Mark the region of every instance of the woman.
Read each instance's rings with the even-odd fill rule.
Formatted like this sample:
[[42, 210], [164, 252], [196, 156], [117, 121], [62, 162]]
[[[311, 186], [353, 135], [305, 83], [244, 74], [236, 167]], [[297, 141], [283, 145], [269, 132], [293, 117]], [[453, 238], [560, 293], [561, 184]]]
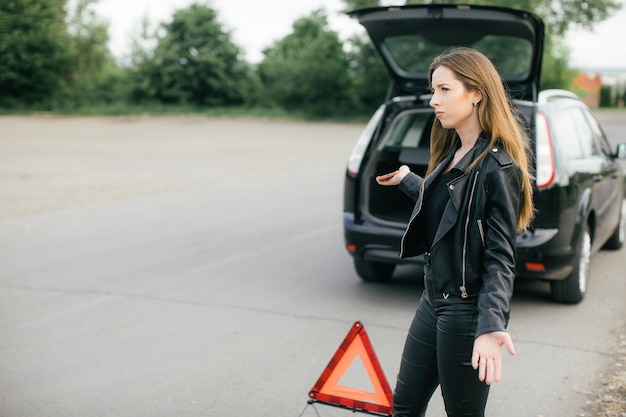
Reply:
[[401, 258], [424, 254], [424, 273], [425, 289], [407, 336], [394, 395], [393, 407], [395, 416], [424, 416], [433, 391], [440, 385], [448, 416], [483, 416], [490, 384], [500, 380], [502, 371], [501, 350], [504, 345], [512, 356], [516, 353], [510, 335], [506, 332], [514, 278], [516, 233], [528, 226], [533, 216], [531, 177], [528, 168], [524, 134], [514, 114], [498, 72], [488, 58], [476, 50], [461, 48], [437, 57], [428, 69], [432, 96], [430, 103], [436, 115], [431, 134], [431, 155], [426, 177], [421, 178], [402, 165], [396, 172], [376, 178], [379, 185], [396, 186], [417, 202], [402, 240]]

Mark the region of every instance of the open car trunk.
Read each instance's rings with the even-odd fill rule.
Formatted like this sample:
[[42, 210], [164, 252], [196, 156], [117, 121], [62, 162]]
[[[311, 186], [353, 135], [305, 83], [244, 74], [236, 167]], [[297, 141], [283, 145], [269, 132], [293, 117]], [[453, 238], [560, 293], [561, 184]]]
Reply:
[[390, 75], [392, 83], [388, 98], [409, 94], [418, 95], [429, 92], [427, 75], [430, 64], [436, 56], [446, 50], [458, 47], [470, 47], [484, 53], [495, 65], [514, 99], [537, 101], [543, 51], [544, 25], [538, 16], [527, 11], [495, 6], [443, 4], [426, 4], [367, 8], [349, 12], [367, 31], [385, 64]]
[[396, 187], [379, 186], [375, 180], [376, 176], [396, 170], [402, 164], [408, 165], [414, 173], [424, 176], [429, 160], [430, 131], [435, 114], [428, 102], [430, 93], [428, 71], [434, 58], [445, 51], [457, 47], [469, 47], [479, 50], [493, 62], [500, 75], [511, 98], [519, 103], [527, 125], [532, 128], [533, 103], [537, 101], [543, 50], [544, 25], [537, 15], [523, 10], [494, 6], [443, 4], [413, 5], [365, 8], [348, 13], [365, 28], [386, 66], [391, 79], [388, 101], [388, 119], [380, 136], [377, 135], [362, 177], [362, 193], [360, 197], [365, 217], [401, 228], [409, 219], [414, 203]]
[[370, 215], [380, 220], [406, 224], [410, 216], [414, 202], [396, 187], [385, 187], [377, 184], [374, 178], [378, 175], [396, 170], [401, 165], [408, 165], [412, 171], [424, 177], [427, 168], [430, 151], [430, 132], [434, 117], [434, 112], [429, 108], [423, 108], [404, 111], [398, 114], [389, 125], [373, 152], [370, 162], [366, 168], [364, 178], [368, 179], [364, 189], [364, 197], [368, 203], [364, 205], [368, 210]]

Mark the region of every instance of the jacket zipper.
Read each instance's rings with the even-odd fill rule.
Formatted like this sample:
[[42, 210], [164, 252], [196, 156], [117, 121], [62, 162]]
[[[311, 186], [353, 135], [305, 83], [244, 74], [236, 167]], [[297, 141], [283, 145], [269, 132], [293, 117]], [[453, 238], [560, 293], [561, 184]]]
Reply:
[[480, 235], [483, 246], [485, 245], [485, 238], [484, 234], [483, 225], [481, 219], [477, 219], [477, 222]]
[[463, 266], [462, 269], [462, 284], [459, 288], [461, 292], [461, 297], [465, 299], [469, 296], [467, 292], [466, 283], [466, 269], [467, 249], [469, 229], [473, 199], [475, 191], [478, 178], [480, 171], [477, 171], [475, 175], [470, 194], [470, 198], [468, 204], [468, 211], [466, 220], [462, 255]]

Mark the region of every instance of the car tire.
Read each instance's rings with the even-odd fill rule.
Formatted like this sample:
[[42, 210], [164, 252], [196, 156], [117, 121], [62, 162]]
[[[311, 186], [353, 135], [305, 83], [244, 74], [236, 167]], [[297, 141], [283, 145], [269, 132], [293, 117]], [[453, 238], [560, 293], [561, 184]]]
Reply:
[[624, 243], [626, 231], [626, 200], [622, 200], [622, 202], [620, 214], [620, 218], [615, 230], [611, 236], [604, 245], [602, 249], [617, 250], [622, 248]]
[[574, 268], [571, 274], [563, 280], [551, 282], [551, 288], [552, 298], [557, 302], [569, 304], [575, 304], [580, 302], [584, 297], [586, 292], [590, 274], [591, 252], [591, 244], [592, 246], [591, 235], [587, 223], [583, 223], [583, 228], [580, 235], [580, 239], [576, 248], [576, 255], [574, 259]]
[[395, 269], [396, 265], [392, 263], [378, 262], [368, 261], [355, 258], [354, 263], [355, 269], [360, 278], [365, 281], [372, 282], [381, 282], [390, 280]]

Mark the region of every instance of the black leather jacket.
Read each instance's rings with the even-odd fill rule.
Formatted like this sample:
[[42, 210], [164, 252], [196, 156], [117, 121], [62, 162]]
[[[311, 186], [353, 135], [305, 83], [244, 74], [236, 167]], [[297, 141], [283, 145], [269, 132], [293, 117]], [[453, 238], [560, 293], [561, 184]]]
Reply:
[[[490, 143], [482, 135], [475, 145], [456, 166], [463, 171], [462, 175], [447, 184], [450, 198], [445, 208], [430, 251], [429, 260], [431, 279], [429, 292], [434, 296], [450, 302], [476, 302], [478, 307], [478, 322], [476, 336], [493, 331], [504, 331], [508, 323], [514, 279], [516, 228], [521, 198], [521, 173], [518, 167], [501, 147], [493, 147], [481, 163], [468, 172], [467, 167]], [[428, 250], [424, 217], [421, 212], [422, 197], [434, 180], [445, 168], [453, 157], [455, 150], [425, 179], [413, 173], [407, 174], [398, 187], [416, 202], [412, 215], [402, 240], [401, 251], [402, 258], [423, 254]]]

